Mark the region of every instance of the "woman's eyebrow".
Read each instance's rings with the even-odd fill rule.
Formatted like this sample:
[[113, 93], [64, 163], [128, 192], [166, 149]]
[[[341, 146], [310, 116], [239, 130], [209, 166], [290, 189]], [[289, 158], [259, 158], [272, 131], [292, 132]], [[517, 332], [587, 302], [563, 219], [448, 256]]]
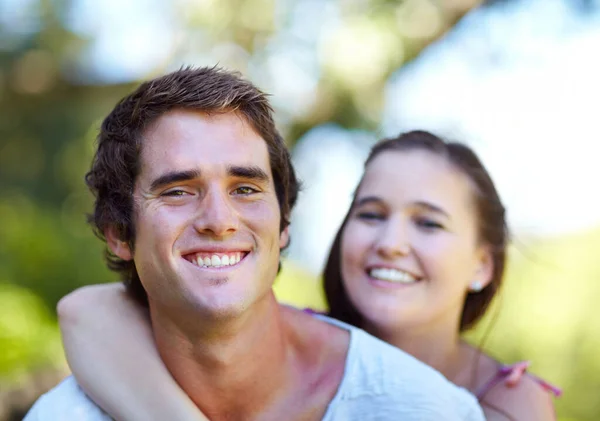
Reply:
[[414, 206], [426, 209], [427, 210], [436, 213], [438, 213], [444, 216], [449, 219], [450, 219], [450, 217], [449, 213], [439, 206], [429, 202], [425, 201], [417, 201], [412, 203]]
[[365, 204], [374, 203], [383, 203], [382, 199], [376, 196], [364, 196], [366, 197], [359, 198], [355, 201], [354, 206], [361, 206]]

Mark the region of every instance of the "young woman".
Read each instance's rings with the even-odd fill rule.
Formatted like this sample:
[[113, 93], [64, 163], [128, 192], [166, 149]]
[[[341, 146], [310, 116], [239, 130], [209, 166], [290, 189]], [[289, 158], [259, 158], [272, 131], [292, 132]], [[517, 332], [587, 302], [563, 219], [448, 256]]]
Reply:
[[[435, 368], [456, 384], [469, 390], [478, 397], [488, 420], [555, 420], [550, 392], [559, 393], [555, 388], [532, 376], [522, 376], [527, 364], [504, 366], [461, 339], [461, 333], [472, 326], [483, 316], [500, 286], [504, 272], [507, 237], [504, 208], [488, 173], [474, 153], [464, 145], [446, 142], [428, 132], [414, 131], [376, 144], [366, 162], [364, 175], [357, 189], [350, 209], [334, 241], [324, 275], [324, 283], [331, 316], [356, 326], [406, 351]], [[115, 418], [124, 420], [159, 419], [205, 419], [175, 383], [162, 363], [154, 346], [147, 312], [129, 299], [121, 286], [107, 285], [83, 288], [63, 299], [58, 308], [67, 357], [76, 378], [89, 395]]]

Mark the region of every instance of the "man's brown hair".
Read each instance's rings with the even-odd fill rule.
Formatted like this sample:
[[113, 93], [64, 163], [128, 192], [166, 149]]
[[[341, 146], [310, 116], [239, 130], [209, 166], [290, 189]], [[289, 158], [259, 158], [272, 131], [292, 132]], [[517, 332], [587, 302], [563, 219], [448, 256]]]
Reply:
[[[288, 226], [290, 214], [296, 200], [299, 188], [288, 150], [274, 123], [273, 112], [266, 95], [239, 74], [215, 67], [192, 68], [186, 67], [166, 75], [144, 82], [132, 93], [121, 100], [104, 120], [97, 138], [97, 148], [90, 171], [85, 176], [86, 183], [96, 198], [93, 212], [88, 218], [97, 236], [106, 242], [105, 233], [110, 226], [115, 230], [121, 241], [127, 242], [132, 251], [135, 238], [133, 195], [135, 181], [140, 171], [140, 158], [145, 130], [163, 114], [174, 109], [194, 110], [209, 114], [229, 112], [236, 112], [243, 116], [247, 121], [266, 142], [269, 155], [270, 164], [281, 215], [280, 231]], [[133, 261], [126, 261], [115, 255], [106, 246], [105, 255], [109, 269], [118, 272], [130, 292], [143, 303], [147, 303], [147, 298]]]

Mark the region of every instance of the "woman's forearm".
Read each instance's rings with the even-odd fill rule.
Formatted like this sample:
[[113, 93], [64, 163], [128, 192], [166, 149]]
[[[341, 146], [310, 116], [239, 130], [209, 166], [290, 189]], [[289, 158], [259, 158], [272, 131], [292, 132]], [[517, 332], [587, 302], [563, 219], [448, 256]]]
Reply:
[[90, 398], [114, 418], [121, 421], [160, 420], [194, 421], [207, 420], [174, 380], [161, 360], [154, 343], [147, 311], [132, 300], [121, 284], [108, 284], [81, 288], [62, 299], [58, 306], [59, 319], [67, 361], [77, 381]]

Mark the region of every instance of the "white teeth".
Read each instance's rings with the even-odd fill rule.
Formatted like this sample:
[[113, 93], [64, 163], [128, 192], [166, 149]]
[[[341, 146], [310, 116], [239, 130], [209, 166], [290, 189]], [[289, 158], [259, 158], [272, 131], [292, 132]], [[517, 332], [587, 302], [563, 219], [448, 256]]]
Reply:
[[203, 258], [202, 256], [198, 255], [194, 263], [201, 267], [219, 267], [232, 266], [240, 262], [241, 258], [241, 252], [236, 252], [234, 253], [225, 254], [220, 256], [216, 255], [208, 256]]
[[403, 283], [413, 283], [417, 281], [413, 276], [405, 272], [400, 271], [395, 269], [387, 268], [376, 268], [369, 271], [369, 275], [373, 278], [381, 280], [390, 282]]

